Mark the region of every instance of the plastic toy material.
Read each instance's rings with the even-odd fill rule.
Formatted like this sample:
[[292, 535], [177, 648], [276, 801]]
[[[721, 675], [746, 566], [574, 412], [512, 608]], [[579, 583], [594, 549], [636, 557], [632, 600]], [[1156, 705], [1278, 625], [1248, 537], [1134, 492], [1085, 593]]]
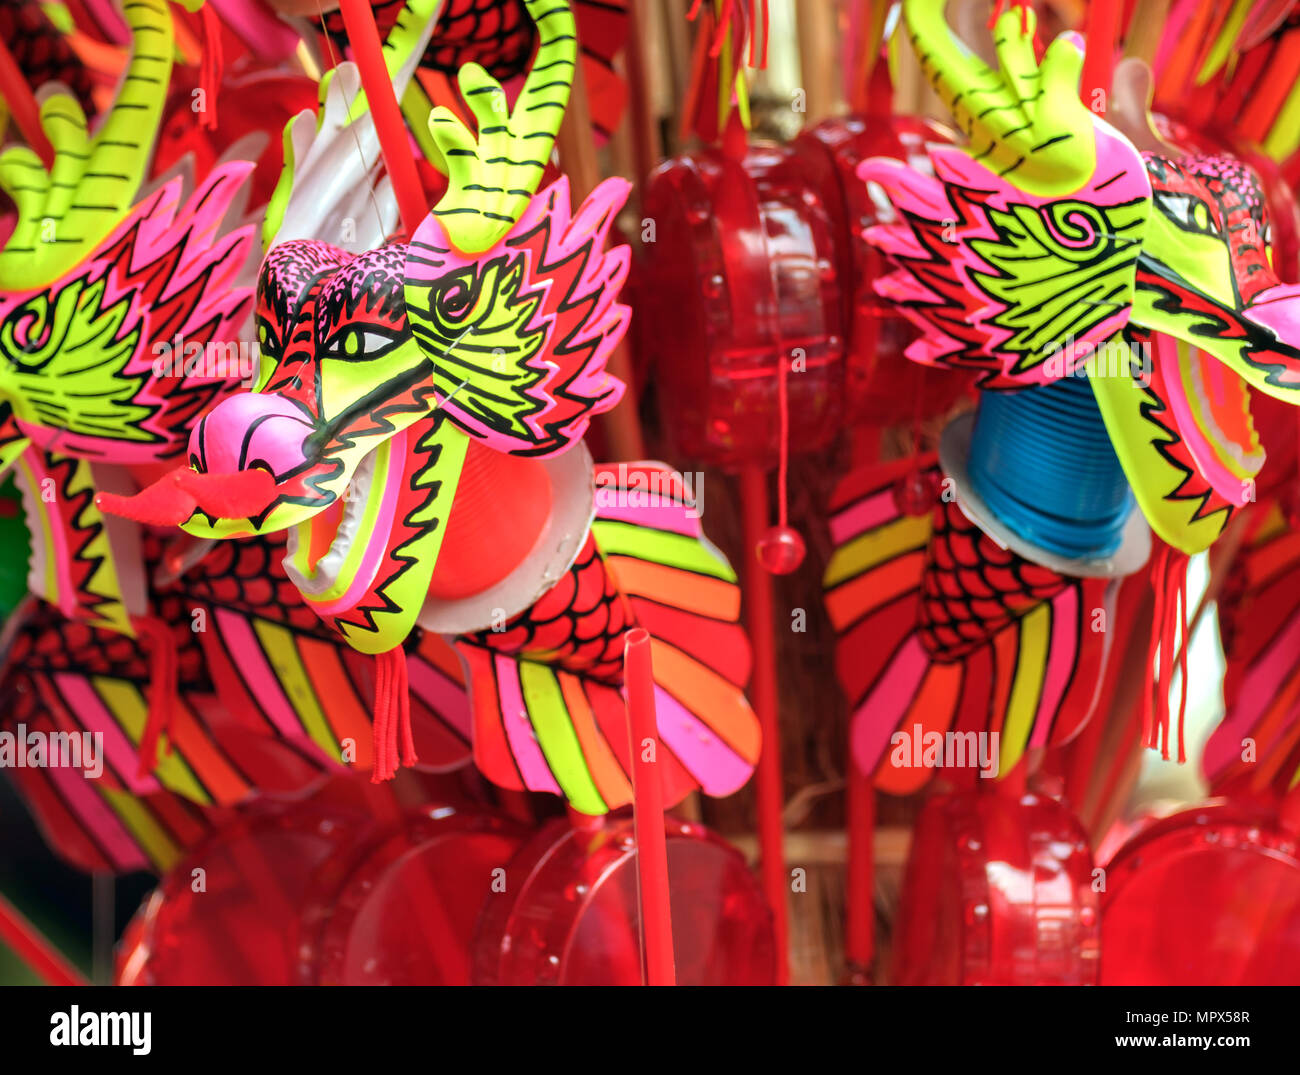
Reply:
[[[490, 897], [474, 943], [473, 977], [475, 984], [514, 985], [638, 985], [642, 981], [638, 926], [636, 860], [631, 817], [619, 816], [602, 821], [554, 822], [542, 829], [507, 868], [504, 894]], [[666, 818], [668, 871], [672, 895], [672, 918], [677, 985], [775, 985], [776, 960], [771, 914], [741, 854], [703, 827]]]
[[780, 365], [788, 365], [789, 444], [810, 452], [829, 444], [843, 417], [845, 310], [837, 275], [836, 235], [828, 208], [809, 174], [808, 161], [788, 147], [756, 143], [741, 158], [721, 149], [709, 149], [663, 164], [649, 179], [643, 215], [655, 222], [654, 243], [648, 243], [642, 304], [632, 328], [641, 334], [641, 353], [656, 363], [654, 379], [673, 452], [719, 466], [775, 463], [779, 453]]
[[888, 426], [903, 420], [919, 421], [947, 413], [971, 387], [972, 379], [902, 360], [905, 348], [915, 337], [915, 330], [889, 302], [876, 293], [874, 283], [889, 271], [884, 257], [862, 237], [867, 228], [892, 222], [895, 213], [889, 201], [857, 178], [856, 170], [863, 161], [879, 155], [901, 159], [923, 172], [930, 170], [925, 145], [951, 143], [955, 134], [934, 121], [902, 115], [835, 117], [803, 132], [791, 146], [806, 163], [831, 218], [837, 253], [837, 272], [846, 309], [845, 424]]
[[315, 985], [470, 985], [470, 938], [487, 902], [500, 897], [505, 868], [528, 835], [519, 823], [491, 814], [443, 804], [426, 804], [396, 832], [373, 843], [360, 863], [349, 867], [346, 883], [326, 905], [305, 915], [305, 930], [319, 917], [319, 927], [299, 971]]
[[1102, 950], [1100, 980], [1101, 985], [1300, 985], [1300, 853], [1294, 833], [1279, 826], [1274, 815], [1237, 804], [1214, 802], [1155, 822], [1129, 841], [1106, 867], [1106, 890], [1102, 898]]
[[982, 791], [934, 797], [926, 804], [916, 826], [908, 862], [894, 942], [893, 983], [904, 985], [1081, 985], [1096, 984], [1099, 934], [1098, 895], [1092, 890], [1092, 858], [1083, 828], [1061, 802], [1029, 793], [1019, 798]]
[[374, 823], [366, 814], [319, 803], [305, 803], [290, 807], [264, 806], [224, 827], [168, 874], [141, 908], [118, 953], [116, 983], [122, 985], [292, 985], [299, 980], [302, 908], [318, 887], [322, 870], [333, 856], [354, 853], [364, 837], [375, 832]]

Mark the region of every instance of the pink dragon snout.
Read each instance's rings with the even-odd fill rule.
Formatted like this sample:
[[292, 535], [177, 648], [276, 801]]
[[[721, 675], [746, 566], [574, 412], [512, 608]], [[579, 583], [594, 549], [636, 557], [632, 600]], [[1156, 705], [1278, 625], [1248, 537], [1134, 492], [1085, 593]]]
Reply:
[[223, 401], [203, 418], [191, 435], [189, 448], [201, 471], [217, 474], [232, 473], [259, 466], [280, 477], [300, 468], [305, 461], [304, 442], [314, 427], [301, 411], [290, 402], [276, 395], [253, 393], [235, 395]]

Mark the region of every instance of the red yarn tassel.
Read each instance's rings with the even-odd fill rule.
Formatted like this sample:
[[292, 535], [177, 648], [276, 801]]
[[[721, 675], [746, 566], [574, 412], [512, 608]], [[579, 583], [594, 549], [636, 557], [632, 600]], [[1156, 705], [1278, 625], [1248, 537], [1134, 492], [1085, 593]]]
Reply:
[[410, 718], [409, 685], [405, 650], [400, 645], [375, 656], [376, 685], [373, 728], [374, 763], [371, 783], [380, 783], [395, 777], [399, 765], [408, 767], [417, 763]]
[[1153, 554], [1150, 572], [1154, 591], [1153, 620], [1148, 647], [1146, 666], [1147, 679], [1143, 707], [1143, 742], [1149, 748], [1154, 747], [1157, 741], [1159, 682], [1156, 666], [1164, 607], [1163, 587], [1167, 549], [1163, 546]]
[[1164, 607], [1161, 618], [1160, 697], [1160, 708], [1161, 755], [1164, 760], [1169, 760], [1170, 722], [1169, 693], [1172, 685], [1173, 669], [1176, 658], [1175, 646], [1177, 605], [1177, 591], [1173, 584], [1176, 568], [1170, 566], [1171, 554], [1167, 551], [1165, 561], [1167, 574], [1164, 583]]
[[1154, 594], [1153, 621], [1147, 661], [1148, 688], [1145, 693], [1143, 723], [1143, 739], [1149, 748], [1159, 748], [1164, 759], [1169, 760], [1172, 735], [1170, 696], [1175, 665], [1180, 674], [1180, 694], [1178, 710], [1178, 761], [1185, 764], [1185, 719], [1188, 689], [1188, 639], [1187, 556], [1167, 546], [1163, 546], [1153, 555], [1151, 572]]
[[[149, 648], [150, 672], [149, 709], [139, 745], [139, 762], [137, 773], [139, 779], [146, 779], [158, 764], [158, 741], [162, 734], [169, 732], [173, 714], [177, 680], [177, 657], [175, 641], [167, 624], [157, 617], [132, 617], [132, 625], [137, 635]], [[170, 737], [167, 744], [167, 754], [172, 752]]]

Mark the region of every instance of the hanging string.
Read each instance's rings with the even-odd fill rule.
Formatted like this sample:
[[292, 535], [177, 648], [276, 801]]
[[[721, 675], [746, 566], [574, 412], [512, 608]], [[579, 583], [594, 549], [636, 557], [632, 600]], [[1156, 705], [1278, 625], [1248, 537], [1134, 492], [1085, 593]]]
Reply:
[[1067, 377], [1056, 382], [1011, 393], [981, 392], [967, 465], [974, 490], [999, 519], [1019, 535], [1053, 553], [1075, 559], [1111, 555], [1121, 546], [1125, 525], [1134, 506], [1131, 491], [1108, 434], [1087, 377]]
[[1153, 554], [1150, 574], [1153, 587], [1153, 621], [1149, 639], [1145, 666], [1146, 680], [1143, 701], [1143, 743], [1150, 748], [1156, 744], [1157, 738], [1158, 690], [1157, 662], [1160, 640], [1160, 628], [1164, 606], [1163, 584], [1166, 576], [1167, 548], [1162, 547]]
[[1179, 624], [1181, 643], [1179, 647], [1180, 698], [1178, 716], [1178, 760], [1180, 764], [1186, 763], [1185, 736], [1185, 719], [1188, 691], [1188, 653], [1190, 646], [1188, 611], [1187, 574], [1188, 559], [1180, 556], [1181, 564], [1178, 589]]

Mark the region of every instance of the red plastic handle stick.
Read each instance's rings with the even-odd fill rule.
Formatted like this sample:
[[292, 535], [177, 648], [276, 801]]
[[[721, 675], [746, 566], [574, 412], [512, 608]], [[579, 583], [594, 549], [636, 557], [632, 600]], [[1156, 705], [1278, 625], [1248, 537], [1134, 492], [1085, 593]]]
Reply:
[[47, 169], [52, 167], [54, 158], [53, 149], [40, 123], [39, 106], [22, 71], [5, 44], [0, 41], [0, 96], [12, 115], [19, 130], [30, 147], [41, 159]]
[[846, 813], [848, 844], [845, 961], [849, 984], [870, 984], [874, 954], [874, 851], [875, 791], [871, 783], [871, 774], [862, 772], [849, 752]]
[[404, 229], [409, 239], [429, 212], [423, 192], [407, 133], [382, 54], [382, 46], [370, 4], [363, 0], [341, 0], [340, 9], [379, 139], [382, 155], [395, 192]]
[[1085, 25], [1087, 45], [1081, 81], [1081, 96], [1085, 104], [1103, 116], [1107, 110], [1106, 105], [1111, 86], [1115, 51], [1120, 19], [1120, 3], [1116, 0], [1090, 0]]
[[633, 764], [633, 808], [645, 959], [645, 981], [649, 986], [676, 984], [667, 863], [662, 784], [656, 761], [659, 749], [649, 633], [641, 628], [634, 628], [625, 635], [625, 678], [628, 720]]
[[757, 559], [756, 551], [768, 524], [767, 476], [760, 466], [751, 465], [741, 469], [741, 492], [744, 528], [744, 591], [747, 608], [746, 623], [754, 652], [753, 677], [750, 695], [761, 726], [762, 748], [756, 771], [756, 805], [762, 886], [771, 906], [777, 950], [778, 984], [788, 983], [788, 921], [787, 900], [788, 882], [784, 858], [782, 770], [778, 713], [779, 703], [773, 612], [774, 597], [772, 577]]
[[86, 978], [48, 941], [37, 930], [22, 914], [0, 895], [0, 939], [9, 946], [30, 969], [48, 985], [57, 986], [84, 986], [89, 984]]

